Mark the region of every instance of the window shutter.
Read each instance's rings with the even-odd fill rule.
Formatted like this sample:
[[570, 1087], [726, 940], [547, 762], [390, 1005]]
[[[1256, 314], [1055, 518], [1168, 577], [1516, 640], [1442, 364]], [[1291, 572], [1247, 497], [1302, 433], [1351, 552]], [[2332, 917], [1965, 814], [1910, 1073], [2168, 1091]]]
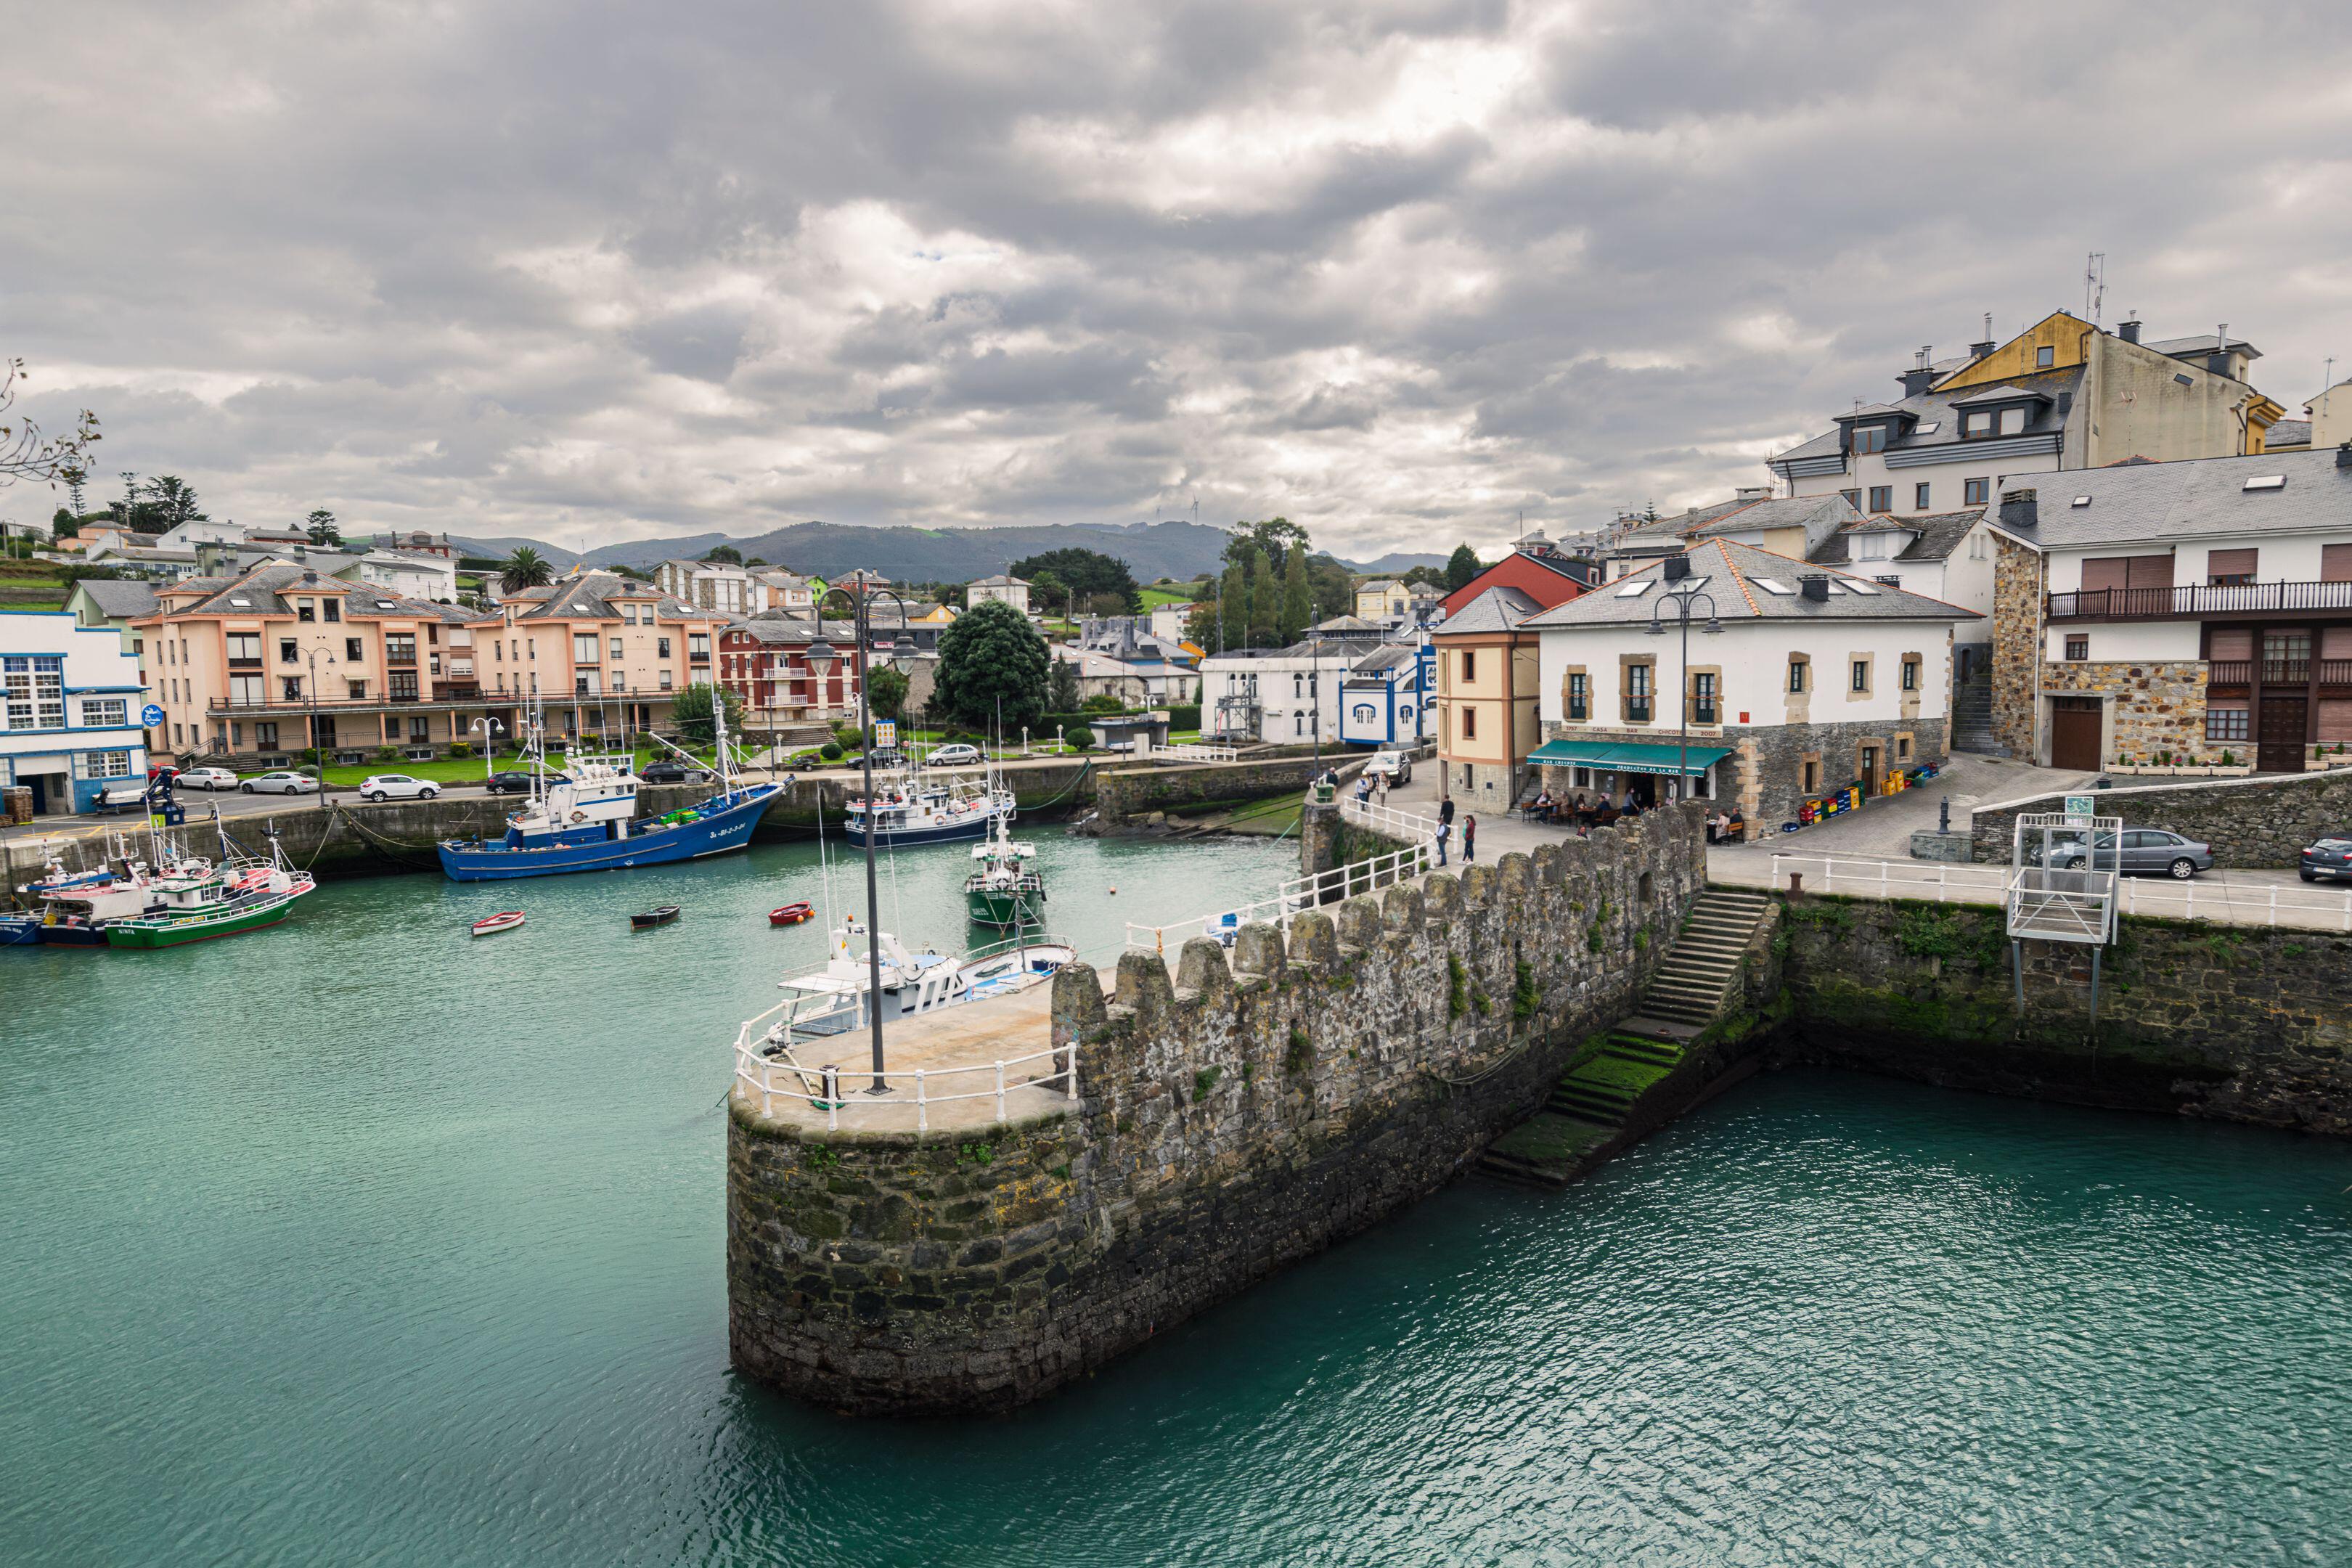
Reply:
[[2323, 545], [2321, 555], [2321, 580], [2328, 582], [2352, 582], [2352, 543], [2332, 543]]
[[2239, 575], [2252, 576], [2257, 571], [2258, 549], [2210, 550], [2208, 559], [2208, 574], [2214, 577]]

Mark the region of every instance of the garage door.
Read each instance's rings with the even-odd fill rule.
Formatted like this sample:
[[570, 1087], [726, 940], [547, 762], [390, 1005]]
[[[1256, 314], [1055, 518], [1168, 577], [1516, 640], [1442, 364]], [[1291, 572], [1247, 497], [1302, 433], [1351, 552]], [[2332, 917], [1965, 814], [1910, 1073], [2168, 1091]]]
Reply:
[[2101, 702], [2095, 698], [2053, 698], [2052, 766], [2087, 771], [2101, 766]]

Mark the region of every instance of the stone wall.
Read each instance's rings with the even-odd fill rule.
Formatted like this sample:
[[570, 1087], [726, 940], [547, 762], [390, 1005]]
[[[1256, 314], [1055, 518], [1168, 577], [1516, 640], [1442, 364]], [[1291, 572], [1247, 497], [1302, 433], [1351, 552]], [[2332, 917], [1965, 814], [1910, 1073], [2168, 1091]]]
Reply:
[[[2352, 769], [2320, 773], [2224, 778], [2203, 782], [2119, 787], [2095, 792], [2099, 815], [2119, 816], [2127, 826], [2164, 827], [2210, 844], [2220, 867], [2273, 869], [2295, 865], [2300, 849], [2325, 833], [2352, 830]], [[1978, 860], [2007, 863], [2012, 855], [2014, 817], [2019, 814], [2063, 811], [2064, 795], [2053, 793], [1972, 812], [1969, 826]]]
[[2019, 1016], [2000, 910], [1976, 907], [1809, 897], [1783, 908], [1784, 981], [1790, 1012], [1780, 1053], [1783, 1059], [1866, 1068], [1959, 1087], [2113, 1107], [2161, 1110], [2334, 1133], [2352, 1133], [2352, 1022], [2341, 1001], [2352, 987], [2352, 937], [2129, 918], [2102, 959], [2097, 1030], [2091, 1027], [2091, 949], [2077, 944], [2027, 942], [2024, 1016]]
[[804, 1134], [730, 1105], [729, 1262], [731, 1355], [739, 1370], [832, 1406], [875, 1413], [1002, 1409], [1034, 1397], [1435, 1189], [1475, 1160], [1493, 1137], [1533, 1111], [1585, 1037], [1625, 1016], [1705, 877], [1695, 807], [1465, 869], [1297, 917], [1287, 944], [1272, 926], [1247, 927], [1231, 953], [1204, 938], [1186, 943], [1174, 981], [1156, 954], [1128, 952], [1108, 1004], [1095, 971], [1077, 964], [1055, 978], [1053, 1040], [1076, 1052], [1082, 1100], [1076, 1115], [974, 1135]]
[[1126, 826], [1147, 813], [1258, 799], [1305, 789], [1320, 773], [1336, 768], [1344, 779], [1353, 778], [1370, 759], [1370, 752], [1327, 752], [1318, 760], [1310, 755], [1274, 760], [1151, 765], [1098, 773], [1095, 781], [1095, 799], [1100, 820], [1107, 828]]
[[2039, 553], [2005, 537], [1995, 535], [1990, 718], [1995, 737], [2016, 759], [2038, 761], [2035, 733], [2038, 681], [2042, 660], [2040, 641], [2043, 566]]
[[[2179, 661], [2045, 662], [2042, 670], [2042, 694], [2099, 695], [2107, 698], [2101, 763], [2151, 761], [2163, 752], [2217, 758], [2225, 745], [2205, 741], [2207, 666], [2200, 660]], [[2239, 762], [2251, 760], [2252, 742], [2232, 742]]]

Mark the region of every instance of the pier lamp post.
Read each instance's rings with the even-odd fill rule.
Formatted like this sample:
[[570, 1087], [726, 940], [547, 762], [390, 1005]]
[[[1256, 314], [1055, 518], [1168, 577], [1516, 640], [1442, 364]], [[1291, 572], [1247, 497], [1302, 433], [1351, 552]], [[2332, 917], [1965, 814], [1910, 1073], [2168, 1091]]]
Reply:
[[321, 743], [318, 710], [318, 661], [322, 656], [330, 670], [337, 665], [337, 657], [322, 647], [314, 647], [309, 650], [306, 661], [306, 689], [309, 700], [309, 736], [311, 747], [318, 758], [320, 790], [320, 809], [324, 810], [328, 803], [328, 790], [324, 777], [327, 767], [327, 748]]
[[486, 782], [495, 775], [495, 741], [505, 728], [499, 721], [488, 714], [471, 722], [467, 732], [481, 731], [486, 767]]
[[838, 595], [848, 605], [853, 630], [851, 671], [856, 679], [866, 820], [864, 837], [869, 953], [869, 1016], [873, 1080], [866, 1092], [877, 1097], [890, 1092], [886, 1079], [880, 1005], [877, 879], [875, 840], [878, 817], [874, 793], [868, 674], [872, 666], [872, 620], [875, 599], [887, 598], [896, 610], [898, 635], [892, 647], [889, 668], [901, 668], [911, 661], [915, 652], [905, 603], [894, 591], [861, 583], [856, 593], [832, 587], [814, 602], [818, 634], [806, 651], [805, 661], [820, 682], [827, 677], [840, 656], [824, 638], [822, 622], [826, 603]]
[[[1704, 600], [1707, 606], [1702, 635], [1719, 635], [1722, 631], [1714, 599], [1703, 592], [1671, 593], [1667, 595], [1676, 604], [1681, 634], [1681, 655], [1677, 676], [1680, 717], [1678, 748], [1677, 802], [1688, 798], [1687, 749], [1690, 701], [1687, 657], [1694, 601]], [[1655, 604], [1646, 634], [1653, 636], [1664, 635], [1664, 599]]]

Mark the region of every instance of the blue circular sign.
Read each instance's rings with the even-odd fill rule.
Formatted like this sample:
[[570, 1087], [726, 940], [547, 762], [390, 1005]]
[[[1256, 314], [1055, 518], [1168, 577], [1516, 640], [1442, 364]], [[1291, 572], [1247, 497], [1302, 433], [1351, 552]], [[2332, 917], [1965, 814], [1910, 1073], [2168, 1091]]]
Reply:
[[165, 712], [161, 706], [150, 703], [142, 710], [142, 723], [147, 727], [158, 727], [165, 721]]

